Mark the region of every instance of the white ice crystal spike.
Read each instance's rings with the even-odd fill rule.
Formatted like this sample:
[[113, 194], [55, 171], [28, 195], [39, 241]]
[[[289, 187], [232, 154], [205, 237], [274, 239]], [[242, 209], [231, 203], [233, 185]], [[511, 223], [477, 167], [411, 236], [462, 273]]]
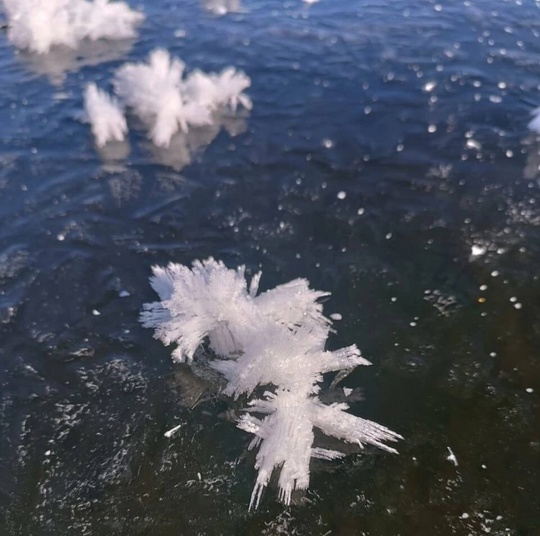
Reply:
[[239, 427], [253, 431], [262, 440], [257, 454], [255, 466], [259, 471], [250, 502], [250, 508], [257, 508], [262, 492], [267, 485], [274, 469], [280, 468], [280, 475], [278, 481], [280, 500], [286, 504], [290, 504], [291, 494], [294, 489], [306, 489], [309, 484], [309, 462], [312, 454], [313, 432], [310, 415], [310, 401], [299, 399], [296, 393], [280, 390], [271, 398], [274, 409], [273, 413], [261, 420], [245, 417], [239, 422]]
[[255, 298], [258, 292], [259, 288], [260, 281], [262, 276], [262, 272], [259, 271], [252, 277], [249, 288], [249, 294], [251, 298]]
[[124, 2], [110, 2], [106, 0], [3, 0], [9, 24], [8, 37], [16, 47], [41, 54], [48, 53], [53, 46], [62, 45], [74, 48], [84, 39], [96, 40], [101, 39], [119, 40], [135, 36], [135, 28], [144, 18], [144, 14], [133, 10]]
[[[330, 460], [343, 457], [343, 453], [313, 446], [313, 428], [317, 427], [326, 434], [360, 445], [371, 444], [393, 453], [397, 452], [381, 441], [394, 441], [402, 437], [375, 422], [372, 422], [344, 412], [349, 407], [345, 404], [335, 404], [327, 407], [312, 396], [305, 397], [296, 392], [280, 390], [275, 393], [265, 393], [265, 398], [251, 401], [248, 411], [268, 415], [261, 420], [249, 414], [242, 416], [238, 423], [238, 427], [256, 436], [258, 441], [249, 446], [259, 446], [256, 467], [259, 473], [252, 495], [250, 507], [257, 507], [263, 491], [271, 477], [273, 471], [281, 468], [279, 480], [280, 499], [289, 505], [292, 490], [305, 489], [309, 486], [309, 459], [313, 457]], [[294, 437], [286, 437], [290, 432]]]
[[84, 94], [84, 104], [86, 116], [90, 124], [98, 146], [103, 147], [108, 141], [123, 141], [127, 130], [126, 120], [122, 108], [116, 99], [110, 96], [102, 90], [98, 89], [94, 82], [87, 85]]
[[320, 355], [320, 362], [319, 369], [321, 373], [351, 369], [357, 366], [368, 366], [372, 363], [362, 357], [360, 351], [355, 344], [350, 346], [334, 351], [326, 351]]
[[398, 434], [379, 424], [353, 415], [344, 411], [349, 408], [347, 404], [334, 404], [327, 406], [315, 400], [313, 407], [313, 425], [321, 430], [324, 434], [338, 438], [350, 443], [365, 444], [370, 444], [392, 453], [397, 453], [397, 451], [383, 443], [385, 441], [396, 441], [403, 438]]
[[338, 451], [317, 447], [311, 449], [311, 457], [321, 459], [327, 460], [331, 461], [331, 460], [343, 458], [346, 455], [343, 453]]

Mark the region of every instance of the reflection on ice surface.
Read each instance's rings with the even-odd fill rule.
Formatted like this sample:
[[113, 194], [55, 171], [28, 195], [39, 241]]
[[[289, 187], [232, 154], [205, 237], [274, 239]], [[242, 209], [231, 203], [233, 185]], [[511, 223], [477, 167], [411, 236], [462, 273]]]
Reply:
[[213, 142], [223, 128], [227, 131], [230, 136], [234, 137], [243, 133], [247, 128], [247, 124], [246, 120], [248, 113], [243, 111], [242, 116], [234, 116], [221, 114], [217, 113], [213, 114], [211, 123], [207, 125], [192, 128], [186, 133], [181, 131], [176, 133], [171, 139], [169, 147], [159, 147], [153, 144], [148, 144], [149, 149], [155, 162], [173, 169], [178, 172], [191, 163], [195, 153], [204, 151], [205, 148]]
[[87, 66], [94, 66], [99, 64], [116, 60], [129, 54], [134, 42], [131, 38], [117, 41], [93, 41], [85, 40], [80, 43], [77, 49], [70, 48], [64, 45], [54, 47], [47, 54], [40, 54], [21, 50], [18, 56], [29, 70], [40, 76], [45, 75], [53, 86], [61, 86], [64, 82], [67, 73], [77, 71]]

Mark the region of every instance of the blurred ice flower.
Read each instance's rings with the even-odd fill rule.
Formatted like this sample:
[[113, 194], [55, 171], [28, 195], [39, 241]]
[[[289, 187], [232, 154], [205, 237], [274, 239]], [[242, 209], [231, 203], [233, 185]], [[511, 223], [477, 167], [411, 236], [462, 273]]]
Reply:
[[41, 54], [48, 53], [53, 46], [62, 45], [74, 48], [82, 41], [86, 39], [94, 41], [101, 39], [117, 40], [135, 37], [136, 27], [144, 18], [144, 14], [133, 10], [124, 2], [112, 2], [105, 0], [3, 0], [9, 24], [8, 37], [16, 47]]

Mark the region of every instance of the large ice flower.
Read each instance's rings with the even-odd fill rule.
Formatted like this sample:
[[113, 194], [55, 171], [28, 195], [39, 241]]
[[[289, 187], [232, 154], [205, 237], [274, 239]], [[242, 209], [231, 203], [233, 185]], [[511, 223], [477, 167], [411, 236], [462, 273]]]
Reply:
[[162, 301], [145, 304], [141, 319], [144, 325], [155, 329], [155, 336], [167, 344], [177, 344], [172, 357], [177, 360], [191, 362], [198, 347], [207, 339], [215, 357], [209, 365], [222, 374], [227, 383], [223, 393], [237, 398], [241, 395], [251, 396], [260, 386], [268, 389], [261, 398], [251, 400], [246, 413], [239, 419], [238, 426], [255, 436], [249, 448], [257, 447], [256, 466], [258, 472], [249, 507], [257, 507], [273, 472], [279, 471], [279, 498], [289, 505], [292, 491], [309, 487], [310, 459], [314, 457], [332, 460], [343, 456], [340, 452], [314, 446], [314, 428], [343, 441], [360, 445], [369, 444], [391, 452], [397, 452], [384, 442], [397, 440], [402, 437], [381, 425], [347, 413], [347, 404], [325, 405], [319, 398], [323, 375], [332, 372], [347, 372], [360, 365], [369, 365], [355, 345], [329, 352], [325, 347], [330, 328], [330, 320], [324, 317], [319, 299], [329, 294], [311, 290], [306, 280], [298, 279], [257, 296], [260, 274], [255, 274], [248, 288], [244, 266], [232, 271], [222, 263], [211, 258], [205, 261], [195, 261], [192, 268], [177, 264], [170, 264], [165, 268], [154, 267], [151, 283]]

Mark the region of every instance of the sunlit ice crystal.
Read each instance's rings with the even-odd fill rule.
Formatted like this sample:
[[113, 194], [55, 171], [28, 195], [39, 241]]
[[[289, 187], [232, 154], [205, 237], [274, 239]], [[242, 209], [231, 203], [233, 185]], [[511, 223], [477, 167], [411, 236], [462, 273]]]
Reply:
[[108, 141], [123, 141], [128, 129], [122, 107], [117, 100], [98, 88], [94, 83], [87, 85], [84, 94], [84, 102], [86, 118], [90, 123], [98, 147], [103, 147]]
[[197, 70], [184, 78], [185, 65], [180, 59], [171, 57], [166, 49], [155, 49], [150, 54], [147, 62], [129, 63], [117, 70], [114, 79], [115, 92], [141, 119], [148, 127], [150, 140], [158, 147], [168, 147], [174, 134], [180, 131], [186, 133], [190, 127], [210, 125], [215, 121], [214, 115], [219, 109], [228, 108], [234, 112], [239, 104], [250, 110], [252, 106], [251, 100], [242, 92], [252, 83], [246, 74], [231, 67], [226, 68], [221, 74], [207, 73]]
[[314, 457], [331, 460], [343, 456], [341, 452], [314, 446], [314, 429], [343, 441], [360, 445], [371, 445], [395, 453], [386, 443], [400, 439], [400, 435], [379, 424], [348, 413], [346, 404], [324, 404], [319, 397], [324, 374], [332, 372], [345, 373], [360, 365], [370, 365], [355, 345], [333, 351], [325, 350], [331, 323], [323, 314], [319, 299], [329, 294], [310, 289], [307, 280], [298, 279], [257, 295], [261, 274], [256, 274], [248, 285], [243, 266], [233, 270], [211, 258], [203, 261], [195, 261], [191, 268], [178, 264], [169, 264], [166, 268], [154, 267], [151, 283], [161, 300], [145, 305], [141, 317], [144, 326], [155, 329], [155, 336], [166, 344], [175, 344], [173, 360], [192, 362], [197, 348], [206, 340], [214, 354], [209, 365], [222, 374], [226, 382], [223, 393], [235, 397], [257, 395], [261, 387], [266, 389], [263, 396], [249, 401], [246, 413], [238, 421], [239, 427], [255, 436], [249, 448], [258, 448], [256, 459], [257, 478], [250, 502], [250, 508], [257, 507], [274, 471], [278, 471], [279, 499], [286, 504], [290, 503], [293, 491], [309, 488], [310, 460]]
[[136, 33], [136, 27], [144, 18], [143, 14], [132, 9], [124, 2], [112, 2], [106, 0], [3, 0], [9, 24], [8, 38], [17, 47], [41, 54], [48, 53], [53, 46], [62, 45], [75, 48], [83, 39], [93, 40], [104, 39], [116, 40], [134, 37]]

